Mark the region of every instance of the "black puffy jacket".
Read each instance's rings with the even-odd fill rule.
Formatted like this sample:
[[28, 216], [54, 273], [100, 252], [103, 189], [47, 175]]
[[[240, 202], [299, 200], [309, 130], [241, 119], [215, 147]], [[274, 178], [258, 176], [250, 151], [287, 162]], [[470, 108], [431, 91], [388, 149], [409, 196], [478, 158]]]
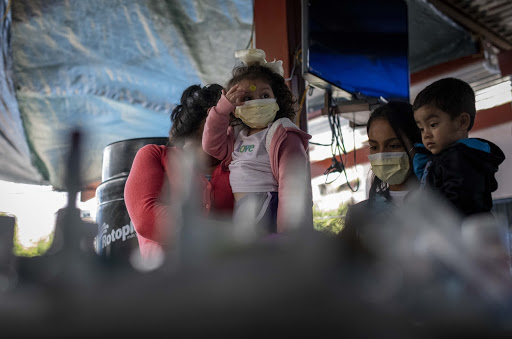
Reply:
[[[489, 212], [493, 207], [491, 192], [495, 191], [498, 186], [495, 176], [499, 165], [504, 161], [505, 156], [501, 149], [493, 143], [483, 139], [463, 139], [449, 146], [438, 154], [432, 155], [425, 147], [415, 147], [418, 156], [427, 155], [432, 162], [426, 175], [426, 182], [427, 186], [438, 192], [447, 199], [461, 212], [466, 215]], [[470, 146], [475, 141], [483, 142], [490, 146], [489, 152]], [[415, 171], [417, 175], [421, 172], [415, 158]]]

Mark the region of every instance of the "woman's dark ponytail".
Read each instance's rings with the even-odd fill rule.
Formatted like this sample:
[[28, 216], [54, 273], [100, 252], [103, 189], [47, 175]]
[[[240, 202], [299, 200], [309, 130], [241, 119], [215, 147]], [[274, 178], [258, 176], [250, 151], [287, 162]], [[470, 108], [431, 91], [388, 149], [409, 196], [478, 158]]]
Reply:
[[204, 87], [197, 85], [193, 85], [184, 90], [180, 100], [180, 104], [175, 107], [172, 112], [170, 117], [172, 124], [169, 134], [169, 146], [182, 147], [188, 139], [194, 136], [198, 131], [203, 121], [206, 117], [209, 108], [215, 106], [220, 98], [223, 89], [221, 85], [216, 84], [212, 84]]

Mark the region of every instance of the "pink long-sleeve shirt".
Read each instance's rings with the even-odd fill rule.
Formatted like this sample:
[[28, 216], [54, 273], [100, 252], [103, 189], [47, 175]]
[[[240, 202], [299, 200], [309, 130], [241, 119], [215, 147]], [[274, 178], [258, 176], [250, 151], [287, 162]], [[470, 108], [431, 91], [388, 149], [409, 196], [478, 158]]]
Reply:
[[[294, 185], [306, 185], [305, 194], [306, 208], [312, 208], [311, 183], [308, 157], [306, 152], [310, 135], [302, 131], [288, 119], [283, 118], [274, 122], [270, 143], [267, 148], [269, 155], [272, 172], [278, 183], [278, 190], [279, 200], [277, 220], [277, 231], [281, 232], [286, 229], [287, 221], [284, 211], [290, 211], [293, 207], [285, 205], [290, 203], [288, 199], [294, 190]], [[231, 161], [236, 135], [235, 129], [229, 123], [229, 114], [234, 111], [235, 106], [223, 94], [217, 105], [209, 110], [203, 133], [202, 145], [205, 152], [227, 164]], [[308, 210], [306, 214], [307, 222], [312, 225], [312, 212]], [[290, 176], [290, 173], [301, 173], [303, 177], [299, 178]], [[297, 171], [297, 165], [302, 167]]]
[[[159, 252], [172, 241], [172, 230], [175, 226], [173, 212], [173, 205], [180, 197], [181, 184], [183, 180], [183, 175], [180, 171], [180, 163], [183, 153], [180, 148], [153, 145], [145, 145], [137, 153], [125, 186], [124, 196], [126, 206], [132, 222], [137, 233], [140, 251], [143, 258], [150, 258], [155, 252]], [[202, 211], [203, 216], [218, 215], [228, 215], [232, 213], [234, 201], [229, 182], [229, 172], [225, 170], [226, 167], [221, 164], [214, 171], [209, 181], [200, 173], [195, 173], [195, 178], [202, 200]]]

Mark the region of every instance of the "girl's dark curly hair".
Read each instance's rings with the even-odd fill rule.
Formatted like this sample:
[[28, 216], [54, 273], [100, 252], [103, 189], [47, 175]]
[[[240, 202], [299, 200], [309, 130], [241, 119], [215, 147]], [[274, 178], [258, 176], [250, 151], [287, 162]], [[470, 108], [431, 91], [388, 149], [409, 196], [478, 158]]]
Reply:
[[212, 84], [204, 87], [197, 85], [193, 85], [185, 89], [181, 97], [180, 104], [175, 107], [172, 112], [170, 117], [172, 124], [169, 133], [169, 141], [168, 145], [178, 147], [182, 147], [188, 139], [196, 136], [202, 123], [206, 117], [209, 108], [215, 106], [220, 98], [222, 91], [222, 86], [217, 84]]
[[[396, 101], [391, 101], [375, 109], [371, 114], [367, 124], [367, 133], [368, 133], [373, 122], [380, 119], [387, 120], [395, 133], [400, 143], [404, 149], [408, 153], [410, 166], [411, 170], [413, 167], [413, 158], [409, 150], [416, 143], [421, 142], [421, 134], [415, 122], [412, 107], [409, 103]], [[370, 203], [376, 194], [380, 194], [388, 200], [390, 199], [388, 184], [379, 179], [377, 176], [374, 176], [372, 184], [369, 193]]]
[[[296, 106], [297, 100], [293, 95], [289, 88], [286, 84], [284, 78], [270, 69], [257, 63], [249, 66], [241, 65], [234, 68], [232, 73], [232, 77], [227, 84], [227, 91], [229, 89], [241, 81], [246, 79], [253, 80], [259, 79], [264, 81], [270, 85], [276, 99], [279, 109], [274, 120], [274, 121], [280, 118], [288, 118], [293, 121], [296, 114]], [[241, 119], [234, 119], [237, 120], [241, 122]]]

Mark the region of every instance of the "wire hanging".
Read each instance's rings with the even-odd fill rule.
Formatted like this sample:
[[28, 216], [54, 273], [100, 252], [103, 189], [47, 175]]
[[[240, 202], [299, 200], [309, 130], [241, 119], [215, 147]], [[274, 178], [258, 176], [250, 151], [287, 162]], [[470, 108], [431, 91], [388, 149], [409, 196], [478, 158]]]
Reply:
[[[329, 174], [337, 172], [344, 174], [348, 186], [352, 192], [356, 192], [359, 188], [359, 179], [357, 179], [355, 187], [354, 188], [348, 179], [345, 164], [347, 161], [347, 152], [345, 148], [340, 115], [338, 111], [338, 107], [336, 101], [332, 96], [330, 90], [328, 93], [328, 120], [332, 135], [331, 140], [331, 146], [332, 162], [330, 167], [325, 170], [324, 175], [330, 176]], [[356, 164], [355, 134], [354, 136], [354, 167]], [[329, 183], [326, 177], [326, 184], [332, 183], [334, 181], [339, 177], [339, 175]], [[345, 162], [343, 161], [342, 154], [345, 158]], [[355, 132], [355, 125], [354, 127], [354, 134]]]

